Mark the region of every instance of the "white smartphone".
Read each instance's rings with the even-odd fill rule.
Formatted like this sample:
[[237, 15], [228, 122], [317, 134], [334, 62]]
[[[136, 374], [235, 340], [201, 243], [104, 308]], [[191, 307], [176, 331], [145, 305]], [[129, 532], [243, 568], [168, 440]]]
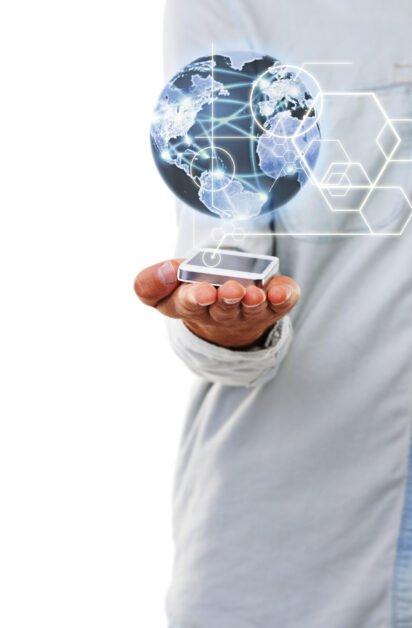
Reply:
[[206, 281], [216, 286], [223, 285], [228, 279], [234, 279], [246, 287], [253, 284], [263, 288], [272, 276], [277, 274], [279, 267], [279, 261], [277, 257], [267, 255], [251, 254], [234, 250], [224, 249], [202, 248], [194, 251], [181, 263], [178, 269], [178, 279], [183, 282], [194, 283]]

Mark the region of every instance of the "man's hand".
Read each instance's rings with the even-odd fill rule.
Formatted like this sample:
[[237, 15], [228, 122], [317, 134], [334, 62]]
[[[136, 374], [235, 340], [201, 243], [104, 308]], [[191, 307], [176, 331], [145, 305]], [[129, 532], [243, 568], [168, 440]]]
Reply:
[[193, 284], [179, 282], [177, 278], [177, 269], [182, 260], [174, 259], [153, 265], [141, 271], [137, 276], [135, 282], [135, 291], [142, 302], [155, 308], [165, 316], [182, 319], [187, 327], [194, 333], [205, 340], [224, 347], [238, 349], [246, 349], [259, 344], [272, 326], [292, 309], [299, 299], [300, 291], [298, 284], [291, 278], [284, 276], [274, 276], [264, 290], [252, 285], [245, 288], [235, 280], [230, 280], [218, 288], [206, 282]]

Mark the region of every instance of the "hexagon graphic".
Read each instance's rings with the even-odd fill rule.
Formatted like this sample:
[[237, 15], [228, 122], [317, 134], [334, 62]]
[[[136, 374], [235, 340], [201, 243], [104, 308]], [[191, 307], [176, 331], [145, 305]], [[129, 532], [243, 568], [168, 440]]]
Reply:
[[346, 152], [342, 143], [336, 139], [315, 139], [310, 142], [303, 152], [299, 151], [298, 147], [294, 141], [293, 142], [298, 153], [301, 156], [304, 167], [308, 163], [305, 156], [311, 146], [315, 143], [319, 144], [319, 155], [317, 163], [312, 173], [310, 165], [308, 169], [317, 185], [324, 179], [333, 163], [339, 163], [350, 162], [349, 156]]
[[400, 140], [399, 146], [398, 144], [391, 159], [391, 163], [412, 163], [412, 119], [393, 119], [391, 120], [399, 136]]
[[376, 138], [376, 141], [384, 156], [389, 160], [393, 155], [399, 145], [400, 141], [399, 136], [394, 127], [391, 121], [387, 121], [384, 125]]
[[324, 184], [327, 185], [327, 190], [330, 196], [340, 197], [339, 196], [345, 197], [348, 194], [351, 184], [349, 179], [345, 172], [331, 172], [328, 176]]
[[[371, 233], [390, 235], [401, 235], [405, 230], [412, 218], [412, 204], [405, 192], [401, 187], [381, 187], [377, 186], [370, 193], [361, 211], [363, 218]], [[388, 215], [388, 206], [391, 212]]]
[[331, 164], [322, 181], [319, 187], [324, 194], [326, 202], [327, 202], [331, 211], [346, 211], [359, 212], [361, 204], [366, 198], [371, 188], [371, 182], [361, 163], [341, 162], [337, 162]]
[[[338, 128], [340, 120], [347, 125], [348, 116], [352, 114], [353, 128], [349, 138], [337, 139], [319, 139], [322, 157], [312, 170], [305, 157], [305, 153], [301, 154], [302, 165], [309, 174], [312, 181], [319, 189], [331, 212], [356, 212], [360, 214], [369, 232], [374, 233], [374, 229], [379, 229], [379, 233], [383, 232], [385, 222], [377, 211], [370, 210], [374, 203], [370, 200], [377, 198], [376, 191], [388, 165], [393, 158], [401, 142], [400, 134], [395, 127], [395, 122], [389, 118], [376, 94], [372, 92], [324, 92], [321, 97], [339, 100], [338, 113], [332, 116]], [[398, 210], [396, 225], [396, 233], [401, 232], [410, 221], [410, 203], [402, 189], [398, 188], [396, 194], [405, 202]], [[366, 125], [362, 116], [356, 116], [356, 111], [359, 106], [360, 99], [367, 99], [369, 114]], [[365, 143], [359, 142], [359, 138], [362, 132], [369, 134]], [[387, 223], [391, 234], [395, 224], [388, 218]], [[352, 102], [352, 110], [347, 105], [349, 99], [359, 99]], [[316, 109], [316, 97], [313, 103], [313, 109]], [[364, 166], [363, 162], [368, 164], [368, 172]], [[334, 151], [337, 156], [331, 158]], [[329, 154], [325, 154], [327, 146]], [[385, 203], [381, 209], [385, 211]], [[336, 132], [336, 138], [341, 136]]]

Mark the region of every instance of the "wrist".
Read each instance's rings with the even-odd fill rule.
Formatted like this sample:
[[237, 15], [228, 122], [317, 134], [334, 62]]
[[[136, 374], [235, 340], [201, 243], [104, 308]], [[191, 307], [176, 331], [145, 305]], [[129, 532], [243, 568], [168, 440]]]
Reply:
[[199, 338], [212, 344], [233, 350], [244, 351], [261, 348], [264, 348], [264, 344], [272, 330], [278, 323], [273, 323], [259, 332], [253, 335], [236, 332], [234, 333], [226, 327], [218, 329], [216, 327], [210, 328], [192, 321], [188, 321], [184, 319], [183, 321], [186, 327]]

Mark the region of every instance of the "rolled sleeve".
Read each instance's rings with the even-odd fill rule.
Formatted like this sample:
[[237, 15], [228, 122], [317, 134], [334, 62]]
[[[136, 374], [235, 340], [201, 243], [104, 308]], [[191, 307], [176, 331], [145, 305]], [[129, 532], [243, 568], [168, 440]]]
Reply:
[[188, 329], [182, 319], [167, 319], [167, 326], [168, 335], [173, 349], [191, 371], [206, 380], [230, 386], [254, 387], [265, 383], [274, 378], [287, 352], [293, 337], [293, 331], [290, 319], [287, 315], [279, 323], [279, 336], [274, 345], [256, 350], [239, 351], [219, 346], [202, 339]]

